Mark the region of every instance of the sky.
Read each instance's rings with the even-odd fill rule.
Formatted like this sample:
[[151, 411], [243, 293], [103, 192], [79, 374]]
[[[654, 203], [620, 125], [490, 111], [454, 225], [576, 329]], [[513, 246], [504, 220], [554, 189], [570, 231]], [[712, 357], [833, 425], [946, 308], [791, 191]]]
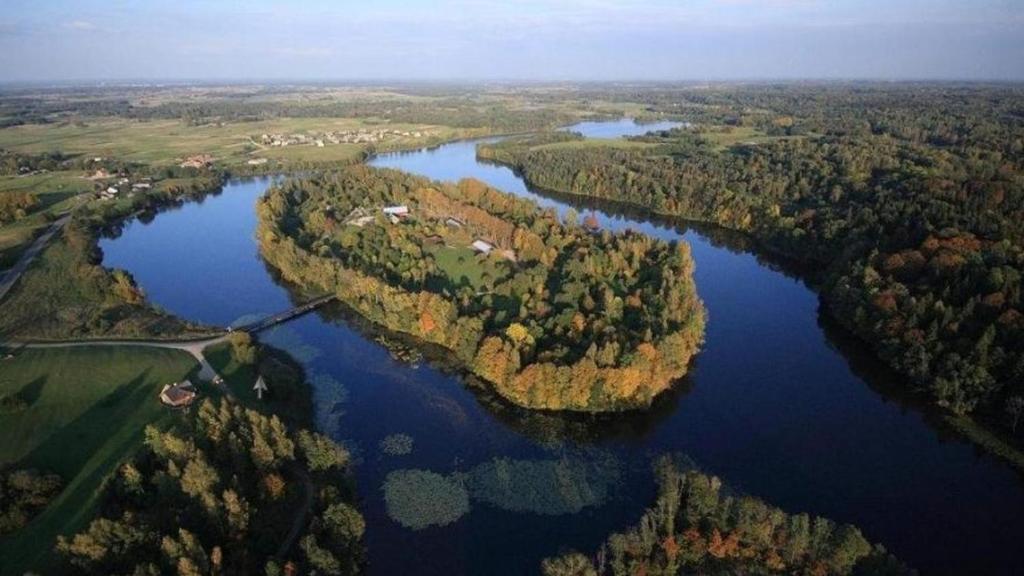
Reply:
[[110, 1], [86, 0], [2, 0], [0, 12], [0, 82], [128, 80], [516, 80], [543, 81], [790, 79], [881, 79], [1024, 80], [1024, 0], [518, 0], [415, 0], [207, 1], [189, 0]]

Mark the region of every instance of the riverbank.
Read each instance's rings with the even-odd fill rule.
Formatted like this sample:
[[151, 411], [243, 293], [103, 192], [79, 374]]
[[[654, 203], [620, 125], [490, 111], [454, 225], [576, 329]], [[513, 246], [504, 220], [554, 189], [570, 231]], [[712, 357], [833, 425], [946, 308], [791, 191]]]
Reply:
[[[980, 406], [971, 413], [964, 408], [956, 410], [954, 401], [936, 398], [933, 379], [907, 374], [905, 353], [901, 355], [901, 348], [880, 344], [879, 324], [902, 326], [905, 319], [883, 314], [869, 314], [876, 323], [873, 327], [866, 321], [854, 321], [854, 317], [864, 316], [863, 307], [873, 308], [883, 296], [893, 297], [892, 290], [875, 289], [870, 296], [854, 294], [855, 290], [848, 288], [843, 292], [836, 285], [849, 285], [852, 274], [849, 270], [856, 260], [856, 252], [851, 245], [839, 256], [830, 260], [817, 253], [804, 253], [773, 241], [772, 236], [753, 232], [759, 224], [746, 219], [743, 227], [731, 226], [721, 220], [705, 220], [696, 216], [684, 218], [673, 212], [658, 210], [646, 204], [591, 195], [568, 188], [552, 189], [534, 181], [529, 170], [513, 157], [495, 152], [501, 148], [478, 145], [475, 149], [477, 159], [510, 169], [533, 190], [543, 195], [572, 200], [583, 209], [596, 207], [618, 213], [626, 213], [642, 219], [656, 218], [671, 226], [685, 226], [691, 222], [724, 229], [748, 237], [757, 251], [797, 264], [791, 267], [815, 290], [823, 310], [846, 331], [872, 349], [876, 358], [902, 374], [905, 388], [931, 403], [935, 410], [943, 412], [941, 417], [977, 446], [1003, 459], [1024, 473], [1024, 439], [1011, 436], [1003, 406], [993, 403]], [[871, 269], [871, 263], [861, 263], [865, 276], [871, 276], [866, 270]], [[892, 328], [884, 332], [891, 341]], [[572, 137], [565, 136], [572, 143]]]

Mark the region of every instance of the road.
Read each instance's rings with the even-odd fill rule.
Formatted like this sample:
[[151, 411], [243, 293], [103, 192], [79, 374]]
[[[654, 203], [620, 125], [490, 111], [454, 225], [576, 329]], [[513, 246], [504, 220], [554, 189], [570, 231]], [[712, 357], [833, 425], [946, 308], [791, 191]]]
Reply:
[[13, 287], [17, 281], [28, 268], [34, 259], [43, 249], [56, 233], [62, 230], [71, 219], [71, 215], [68, 214], [53, 222], [46, 232], [39, 236], [25, 252], [21, 256], [17, 263], [5, 273], [2, 280], [0, 280], [0, 301], [2, 301]]

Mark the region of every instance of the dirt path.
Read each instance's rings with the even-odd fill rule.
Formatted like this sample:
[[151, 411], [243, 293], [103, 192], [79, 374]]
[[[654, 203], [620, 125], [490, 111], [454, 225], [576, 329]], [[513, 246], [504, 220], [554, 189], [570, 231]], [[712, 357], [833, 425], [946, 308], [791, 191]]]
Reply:
[[303, 486], [304, 496], [301, 509], [297, 511], [290, 530], [278, 549], [276, 557], [280, 560], [284, 560], [307, 524], [311, 513], [314, 502], [314, 486], [311, 478], [306, 470], [299, 466], [294, 464], [288, 467], [299, 479]]

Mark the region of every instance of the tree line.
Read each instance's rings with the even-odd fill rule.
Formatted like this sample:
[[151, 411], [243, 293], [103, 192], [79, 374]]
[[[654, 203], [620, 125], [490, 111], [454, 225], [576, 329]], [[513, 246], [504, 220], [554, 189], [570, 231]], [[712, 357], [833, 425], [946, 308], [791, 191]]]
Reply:
[[1021, 275], [1024, 264], [1024, 99], [1019, 90], [900, 88], [890, 92], [870, 90], [863, 96], [850, 89], [776, 89], [706, 97], [716, 122], [731, 111], [735, 125], [751, 125], [780, 132], [802, 125], [810, 137], [718, 148], [709, 137], [710, 125], [700, 124], [637, 138], [652, 145], [643, 149], [573, 145], [574, 135], [526, 137], [478, 147], [480, 157], [514, 166], [535, 186], [558, 192], [609, 199], [636, 205], [656, 213], [708, 222], [750, 234], [772, 250], [822, 266], [822, 300], [837, 319], [871, 345], [883, 360], [909, 377], [912, 385], [925, 391], [939, 404], [961, 415], [979, 410], [1000, 416], [1014, 430], [1024, 405], [1024, 318], [1021, 295]]

